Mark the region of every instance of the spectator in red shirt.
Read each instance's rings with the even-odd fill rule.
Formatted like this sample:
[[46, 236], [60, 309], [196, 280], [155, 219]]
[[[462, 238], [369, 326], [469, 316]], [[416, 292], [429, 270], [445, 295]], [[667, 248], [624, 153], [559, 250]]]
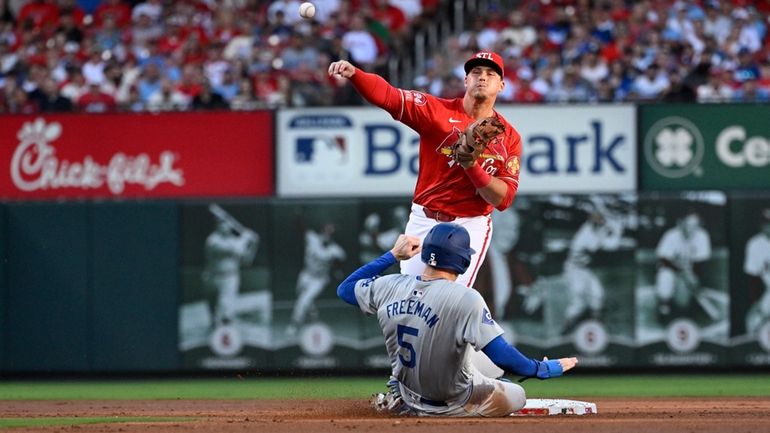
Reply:
[[177, 86], [177, 90], [188, 96], [191, 99], [202, 92], [204, 78], [201, 66], [197, 64], [186, 64], [182, 70], [182, 76]]
[[388, 0], [373, 0], [372, 18], [385, 26], [393, 37], [397, 38], [402, 37], [407, 29], [407, 19], [402, 10], [389, 4]]
[[57, 0], [59, 11], [60, 16], [67, 14], [71, 15], [74, 23], [77, 27], [82, 28], [85, 24], [85, 20], [86, 14], [82, 8], [78, 4], [76, 0]]
[[194, 64], [198, 65], [203, 64], [207, 57], [206, 48], [201, 40], [195, 32], [189, 33], [182, 47], [181, 47], [183, 59], [183, 63], [188, 64]]
[[185, 36], [182, 31], [181, 18], [173, 17], [166, 22], [165, 30], [158, 41], [158, 52], [167, 56], [179, 50], [181, 50], [185, 41]]
[[534, 77], [530, 68], [526, 67], [522, 67], [516, 72], [519, 79], [519, 84], [518, 89], [514, 97], [514, 102], [521, 103], [540, 103], [544, 101], [544, 96], [532, 88], [531, 84]]
[[254, 81], [253, 85], [255, 94], [258, 100], [259, 100], [266, 104], [270, 99], [272, 94], [278, 90], [278, 84], [274, 77], [267, 71], [259, 72], [254, 76]]
[[78, 110], [79, 111], [87, 113], [103, 113], [115, 111], [116, 107], [116, 102], [113, 96], [103, 92], [101, 89], [101, 83], [93, 81], [88, 84], [86, 92], [78, 98], [76, 105]]
[[107, 16], [112, 17], [118, 27], [123, 28], [127, 28], [131, 23], [131, 9], [129, 5], [120, 0], [103, 0], [96, 9], [94, 13], [94, 18], [96, 26], [101, 26]]
[[17, 18], [17, 22], [20, 27], [29, 24], [32, 29], [52, 30], [58, 25], [59, 17], [59, 9], [54, 0], [33, 0], [22, 7]]
[[218, 10], [216, 14], [216, 18], [213, 30], [212, 41], [224, 45], [228, 43], [233, 38], [241, 34], [241, 32], [237, 25], [237, 20], [234, 11], [228, 8], [223, 7]]

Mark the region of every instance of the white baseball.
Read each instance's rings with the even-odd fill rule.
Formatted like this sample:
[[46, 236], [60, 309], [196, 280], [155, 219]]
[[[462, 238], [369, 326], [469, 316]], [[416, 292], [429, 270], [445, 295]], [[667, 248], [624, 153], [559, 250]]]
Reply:
[[314, 17], [316, 10], [315, 6], [313, 3], [309, 2], [304, 2], [300, 5], [299, 10], [299, 12], [300, 16], [306, 19], [309, 19]]

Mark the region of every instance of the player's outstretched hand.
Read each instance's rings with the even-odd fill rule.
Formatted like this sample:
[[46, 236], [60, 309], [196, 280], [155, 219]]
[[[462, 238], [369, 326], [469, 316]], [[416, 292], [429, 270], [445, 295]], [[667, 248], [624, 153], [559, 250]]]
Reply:
[[396, 241], [391, 251], [394, 256], [397, 260], [406, 260], [418, 254], [421, 250], [421, 243], [418, 237], [401, 234]]
[[340, 60], [331, 63], [328, 70], [328, 74], [331, 76], [336, 76], [340, 77], [349, 78], [353, 76], [356, 72], [356, 68], [349, 62], [344, 60]]
[[565, 372], [575, 367], [578, 361], [576, 357], [571, 357], [569, 358], [560, 358], [559, 361], [562, 367], [563, 372]]
[[[559, 362], [562, 368], [562, 371], [565, 372], [575, 367], [578, 362], [577, 358], [575, 357], [571, 357], [569, 358], [561, 358], [560, 357]], [[548, 360], [548, 357], [544, 357], [543, 360], [546, 361]]]

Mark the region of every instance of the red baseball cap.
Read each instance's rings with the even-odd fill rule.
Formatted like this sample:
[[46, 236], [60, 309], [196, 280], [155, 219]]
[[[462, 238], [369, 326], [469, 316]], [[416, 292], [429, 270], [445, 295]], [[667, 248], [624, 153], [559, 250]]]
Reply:
[[475, 54], [465, 62], [464, 69], [467, 75], [470, 71], [470, 70], [477, 66], [487, 66], [493, 68], [502, 78], [504, 74], [504, 65], [502, 57], [498, 54], [490, 51], [482, 51]]

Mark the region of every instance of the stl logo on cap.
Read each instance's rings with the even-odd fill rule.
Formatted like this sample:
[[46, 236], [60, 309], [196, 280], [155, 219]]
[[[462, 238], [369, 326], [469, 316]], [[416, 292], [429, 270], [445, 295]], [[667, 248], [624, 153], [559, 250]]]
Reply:
[[479, 65], [484, 65], [492, 67], [500, 76], [504, 76], [504, 63], [502, 57], [496, 53], [488, 51], [481, 51], [472, 56], [464, 65], [465, 72], [469, 73], [472, 68]]

